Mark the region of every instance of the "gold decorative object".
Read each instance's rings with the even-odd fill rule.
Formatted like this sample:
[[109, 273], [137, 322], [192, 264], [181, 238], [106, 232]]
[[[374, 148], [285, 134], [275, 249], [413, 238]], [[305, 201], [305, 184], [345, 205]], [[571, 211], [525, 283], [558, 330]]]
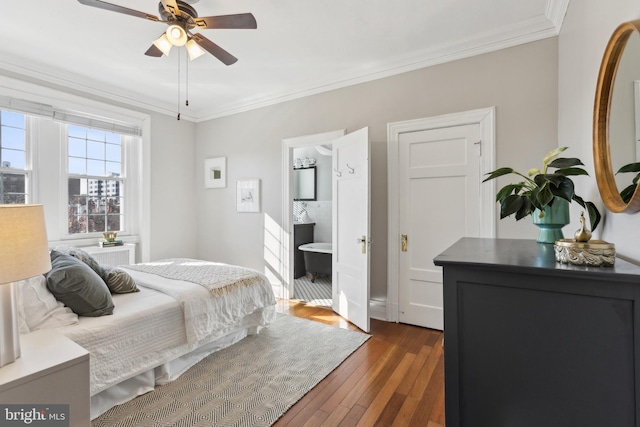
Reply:
[[103, 235], [104, 239], [108, 242], [112, 242], [115, 241], [117, 234], [117, 232], [116, 232], [110, 231], [112, 232], [104, 232]]
[[584, 216], [584, 212], [581, 212], [580, 220], [581, 224], [581, 228], [575, 232], [574, 237], [575, 241], [578, 242], [587, 242], [591, 239], [592, 235], [591, 231], [587, 228], [586, 224], [586, 220]]
[[558, 262], [569, 264], [598, 267], [609, 267], [614, 265], [615, 261], [615, 245], [601, 240], [595, 240], [591, 241], [591, 232], [586, 226], [586, 222], [583, 211], [580, 218], [581, 228], [576, 231], [574, 235], [574, 239], [560, 239], [554, 243], [555, 260]]

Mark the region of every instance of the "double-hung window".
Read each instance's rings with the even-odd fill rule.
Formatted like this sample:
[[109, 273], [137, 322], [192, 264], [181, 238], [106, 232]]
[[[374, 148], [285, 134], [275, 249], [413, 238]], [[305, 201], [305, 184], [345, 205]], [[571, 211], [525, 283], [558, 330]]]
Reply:
[[123, 211], [126, 186], [126, 177], [124, 173], [123, 160], [124, 136], [116, 133], [73, 125], [67, 125], [68, 197], [68, 234], [73, 235], [111, 231], [124, 231], [124, 220]]
[[29, 202], [29, 181], [30, 175], [29, 164], [27, 154], [27, 121], [25, 115], [4, 110], [0, 112], [0, 203], [7, 204], [23, 204]]

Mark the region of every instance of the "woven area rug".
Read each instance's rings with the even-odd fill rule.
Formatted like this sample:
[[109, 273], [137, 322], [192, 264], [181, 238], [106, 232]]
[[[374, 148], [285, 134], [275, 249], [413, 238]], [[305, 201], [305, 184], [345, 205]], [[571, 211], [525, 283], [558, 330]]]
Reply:
[[257, 335], [248, 337], [228, 348], [208, 356], [176, 380], [108, 411], [92, 422], [92, 427], [149, 426], [159, 427], [174, 426], [220, 426], [270, 426], [302, 397], [340, 364], [370, 337], [366, 334], [337, 328], [316, 322], [291, 316], [279, 314], [276, 321]]

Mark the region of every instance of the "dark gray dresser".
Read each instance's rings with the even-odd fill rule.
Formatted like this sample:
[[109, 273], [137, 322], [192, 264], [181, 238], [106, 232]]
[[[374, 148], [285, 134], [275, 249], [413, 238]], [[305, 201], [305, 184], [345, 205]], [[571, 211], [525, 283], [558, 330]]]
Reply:
[[539, 244], [532, 240], [488, 239], [463, 238], [434, 259], [435, 264], [444, 268], [445, 371], [445, 410], [447, 427], [470, 426], [503, 427], [535, 427], [564, 426], [569, 427], [640, 426], [640, 310], [640, 267], [618, 259], [613, 268], [580, 267], [555, 263], [552, 244]]

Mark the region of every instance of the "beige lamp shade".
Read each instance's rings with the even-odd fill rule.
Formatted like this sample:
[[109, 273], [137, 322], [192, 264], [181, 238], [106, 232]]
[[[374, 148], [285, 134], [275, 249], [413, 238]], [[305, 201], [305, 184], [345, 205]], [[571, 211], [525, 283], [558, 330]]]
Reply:
[[4, 284], [14, 282], [46, 273], [51, 270], [51, 266], [48, 245], [43, 205], [0, 205], [0, 284]]

